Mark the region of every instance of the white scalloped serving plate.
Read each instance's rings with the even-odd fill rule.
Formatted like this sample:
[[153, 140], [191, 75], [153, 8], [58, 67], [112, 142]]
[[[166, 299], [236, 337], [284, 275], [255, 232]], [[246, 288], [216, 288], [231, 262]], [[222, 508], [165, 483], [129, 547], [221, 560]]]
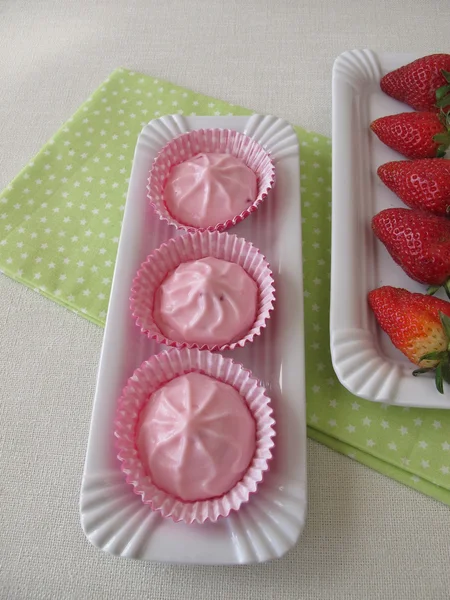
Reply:
[[425, 287], [410, 279], [393, 261], [371, 230], [371, 218], [384, 208], [406, 206], [379, 179], [376, 172], [380, 165], [389, 161], [405, 159], [401, 155], [382, 144], [369, 128], [371, 122], [378, 117], [412, 110], [408, 106], [385, 95], [379, 87], [380, 78], [388, 72], [410, 62], [419, 56], [408, 54], [379, 54], [369, 50], [354, 50], [343, 53], [336, 59], [333, 69], [333, 127], [332, 132], [333, 170], [331, 302], [330, 327], [331, 351], [334, 369], [341, 383], [353, 394], [369, 400], [410, 407], [450, 408], [450, 394], [440, 395], [430, 377], [414, 378], [411, 373], [414, 367], [394, 346], [378, 326], [367, 302], [367, 292], [384, 284], [405, 288], [413, 292], [425, 292]]
[[[295, 544], [303, 528], [306, 514], [306, 443], [304, 365], [299, 151], [296, 134], [288, 123], [279, 119], [255, 115], [248, 117], [183, 117], [176, 115], [154, 120], [142, 130], [137, 143], [128, 193], [102, 350], [80, 499], [81, 522], [86, 535], [92, 544], [112, 554], [132, 558], [176, 563], [229, 564], [256, 563], [280, 557]], [[178, 524], [151, 511], [126, 483], [118, 461], [113, 439], [113, 423], [117, 400], [126, 381], [147, 357], [164, 349], [141, 333], [134, 323], [129, 306], [131, 284], [138, 267], [152, 250], [174, 235], [174, 228], [161, 220], [148, 205], [146, 184], [149, 169], [156, 154], [171, 138], [187, 131], [202, 128], [229, 128], [244, 132], [258, 140], [270, 153], [276, 168], [276, 186], [258, 210], [229, 231], [254, 243], [269, 260], [274, 275], [277, 299], [270, 321], [260, 338], [242, 348], [224, 353], [249, 368], [266, 386], [272, 401], [276, 423], [276, 446], [270, 470], [257, 492], [240, 510], [217, 522], [200, 525]]]

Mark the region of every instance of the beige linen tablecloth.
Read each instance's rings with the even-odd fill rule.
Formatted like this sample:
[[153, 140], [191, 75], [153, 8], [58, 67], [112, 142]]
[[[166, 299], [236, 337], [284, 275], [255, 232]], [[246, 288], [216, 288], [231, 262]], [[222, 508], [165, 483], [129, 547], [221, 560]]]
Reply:
[[[309, 442], [309, 519], [300, 544], [281, 561], [259, 566], [228, 568], [180, 567], [132, 562], [107, 556], [89, 545], [79, 525], [78, 497], [103, 330], [0, 275], [0, 449], [2, 478], [0, 486], [0, 599], [150, 598], [163, 600], [224, 598], [228, 600], [273, 598], [280, 599], [445, 599], [450, 597], [450, 509], [314, 443]], [[396, 52], [448, 51], [450, 6], [447, 0], [354, 0], [302, 2], [298, 0], [171, 0], [134, 0], [48, 1], [4, 0], [0, 2], [0, 107], [1, 187], [5, 187], [24, 164], [114, 68], [123, 65], [262, 112], [275, 114], [327, 135], [331, 133], [331, 68], [334, 57], [346, 48], [365, 47]]]

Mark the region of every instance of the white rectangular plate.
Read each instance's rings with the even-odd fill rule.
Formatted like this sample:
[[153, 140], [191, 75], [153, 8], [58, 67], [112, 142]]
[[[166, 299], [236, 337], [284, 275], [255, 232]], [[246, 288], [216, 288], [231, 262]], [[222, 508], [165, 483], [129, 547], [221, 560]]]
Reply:
[[[304, 524], [306, 509], [306, 445], [303, 328], [303, 313], [299, 157], [297, 137], [289, 124], [273, 117], [182, 117], [176, 114], [153, 121], [142, 130], [136, 146], [102, 350], [80, 500], [81, 522], [87, 537], [96, 546], [114, 555], [147, 560], [180, 563], [225, 564], [254, 563], [280, 557], [296, 543]], [[158, 151], [172, 138], [186, 131], [201, 128], [228, 128], [244, 132], [258, 140], [271, 154], [276, 167], [276, 187], [259, 209], [231, 231], [253, 242], [268, 258], [274, 274], [277, 302], [267, 328], [255, 342], [228, 354], [251, 370], [267, 387], [272, 400], [276, 421], [276, 446], [271, 468], [257, 492], [239, 511], [215, 523], [188, 525], [172, 522], [151, 511], [124, 481], [114, 444], [113, 423], [117, 401], [126, 382], [136, 368], [152, 354], [164, 350], [141, 333], [131, 317], [129, 299], [132, 281], [139, 266], [151, 251], [175, 234], [175, 229], [160, 221], [148, 204], [146, 189], [149, 168]]]
[[332, 360], [338, 378], [347, 389], [356, 395], [369, 400], [411, 407], [450, 408], [450, 395], [437, 392], [432, 379], [427, 376], [416, 378], [412, 376], [413, 365], [397, 350], [377, 325], [367, 301], [367, 294], [370, 290], [385, 285], [405, 288], [413, 292], [425, 292], [425, 287], [412, 280], [394, 262], [384, 247], [375, 237], [371, 229], [371, 218], [385, 208], [406, 206], [377, 177], [377, 168], [388, 161], [405, 159], [381, 142], [369, 129], [370, 122], [379, 117], [413, 110], [409, 107], [391, 98], [382, 92], [379, 84], [382, 76], [392, 70], [410, 62], [419, 56], [408, 54], [379, 54], [369, 50], [353, 50], [342, 54], [336, 59], [333, 69], [333, 182], [331, 304], [330, 327]]

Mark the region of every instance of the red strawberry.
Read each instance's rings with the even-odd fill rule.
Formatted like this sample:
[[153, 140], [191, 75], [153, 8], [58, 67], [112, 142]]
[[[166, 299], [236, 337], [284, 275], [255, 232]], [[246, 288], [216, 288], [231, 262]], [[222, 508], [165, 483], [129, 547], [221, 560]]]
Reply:
[[370, 292], [368, 296], [369, 303], [381, 327], [389, 336], [394, 345], [413, 363], [420, 366], [413, 374], [417, 375], [429, 371], [435, 370], [436, 387], [443, 394], [443, 380], [450, 383], [449, 347], [450, 337], [450, 303], [439, 299], [421, 294], [412, 293], [404, 289], [385, 286]]
[[427, 284], [431, 287], [428, 293], [435, 293], [440, 286], [444, 286], [450, 298], [450, 220], [445, 218], [420, 211], [400, 208], [385, 209], [372, 218], [372, 230], [384, 245], [396, 263], [400, 265], [407, 275], [418, 282]]
[[450, 104], [450, 95], [446, 100], [444, 99], [450, 92], [450, 54], [435, 54], [418, 59], [389, 73], [382, 78], [380, 84], [382, 90], [390, 96], [409, 105], [417, 111], [438, 111], [440, 106], [444, 107]]
[[412, 161], [393, 161], [380, 166], [377, 171], [378, 175], [385, 185], [391, 189], [406, 205], [444, 216], [448, 216], [450, 212], [450, 160], [444, 159], [419, 159]]
[[450, 134], [445, 123], [445, 117], [432, 112], [408, 112], [382, 117], [372, 122], [370, 126], [372, 130], [382, 142], [398, 152], [409, 158], [431, 158], [444, 156], [447, 148], [450, 144]]

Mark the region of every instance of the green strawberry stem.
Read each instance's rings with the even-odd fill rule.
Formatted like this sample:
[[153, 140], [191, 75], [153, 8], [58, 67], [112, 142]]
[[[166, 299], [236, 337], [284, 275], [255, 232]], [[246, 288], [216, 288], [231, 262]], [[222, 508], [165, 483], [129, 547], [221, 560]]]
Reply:
[[441, 312], [439, 312], [441, 323], [447, 338], [447, 348], [444, 350], [431, 352], [424, 355], [420, 358], [419, 362], [427, 360], [437, 361], [435, 367], [420, 367], [412, 372], [413, 376], [418, 376], [424, 373], [434, 372], [435, 376], [435, 382], [437, 390], [442, 394], [444, 393], [444, 381], [450, 385], [450, 317], [449, 317]]
[[427, 295], [433, 295], [442, 287], [444, 287], [444, 289], [448, 298], [450, 299], [450, 277], [444, 284], [440, 285], [432, 285], [428, 287], [426, 291]]

